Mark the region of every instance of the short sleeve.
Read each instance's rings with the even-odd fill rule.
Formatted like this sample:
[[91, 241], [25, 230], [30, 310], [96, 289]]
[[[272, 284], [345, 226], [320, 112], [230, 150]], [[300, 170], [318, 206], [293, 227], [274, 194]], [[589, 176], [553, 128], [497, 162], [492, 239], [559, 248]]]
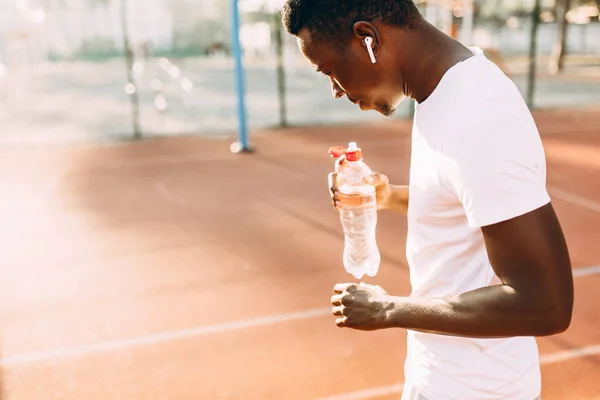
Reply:
[[542, 143], [535, 124], [529, 114], [497, 112], [493, 115], [477, 117], [449, 135], [444, 141], [444, 159], [440, 173], [446, 186], [464, 207], [469, 226], [478, 227], [490, 225], [517, 217], [537, 209], [549, 203], [550, 199], [546, 186], [546, 162]]

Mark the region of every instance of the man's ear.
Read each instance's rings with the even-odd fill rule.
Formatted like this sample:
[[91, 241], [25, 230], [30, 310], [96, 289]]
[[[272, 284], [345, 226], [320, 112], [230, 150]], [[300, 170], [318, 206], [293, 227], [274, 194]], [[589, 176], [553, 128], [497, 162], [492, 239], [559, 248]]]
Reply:
[[379, 55], [381, 44], [381, 37], [377, 28], [372, 24], [368, 22], [364, 21], [357, 21], [353, 26], [354, 36], [359, 39], [363, 47], [366, 49], [367, 47], [365, 40], [368, 36], [372, 38], [371, 47], [375, 56]]

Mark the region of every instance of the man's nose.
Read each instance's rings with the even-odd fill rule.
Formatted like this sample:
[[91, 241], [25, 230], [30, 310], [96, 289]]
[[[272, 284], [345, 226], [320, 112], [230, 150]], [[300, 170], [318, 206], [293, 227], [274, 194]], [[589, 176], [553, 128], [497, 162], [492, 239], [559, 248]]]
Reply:
[[345, 91], [332, 79], [331, 78], [332, 92], [332, 93], [335, 99], [340, 98], [344, 96], [345, 95]]

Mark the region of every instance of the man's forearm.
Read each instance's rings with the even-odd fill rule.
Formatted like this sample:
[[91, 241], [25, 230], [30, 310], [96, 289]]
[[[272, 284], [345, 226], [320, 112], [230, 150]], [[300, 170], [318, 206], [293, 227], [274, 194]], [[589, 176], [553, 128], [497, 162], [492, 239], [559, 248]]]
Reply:
[[550, 305], [531, 299], [535, 296], [522, 297], [511, 287], [504, 285], [498, 285], [478, 289], [455, 297], [434, 299], [393, 297], [387, 305], [387, 323], [389, 327], [396, 327], [430, 333], [463, 337], [492, 338], [523, 336], [544, 336], [559, 333], [568, 328], [570, 316], [564, 316]]
[[406, 185], [390, 185], [390, 197], [386, 209], [400, 213], [406, 215], [408, 207], [409, 191], [409, 187]]

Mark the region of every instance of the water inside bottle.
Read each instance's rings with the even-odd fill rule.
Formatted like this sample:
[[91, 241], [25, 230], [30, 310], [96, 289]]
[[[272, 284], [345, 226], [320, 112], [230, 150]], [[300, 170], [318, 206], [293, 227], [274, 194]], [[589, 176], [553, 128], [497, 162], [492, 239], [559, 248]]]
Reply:
[[340, 218], [345, 234], [345, 242], [343, 260], [346, 271], [358, 279], [362, 278], [365, 274], [372, 277], [378, 272], [380, 261], [380, 256], [375, 238], [375, 233], [377, 221], [377, 210], [375, 190], [373, 186], [363, 184], [361, 185], [349, 185], [349, 187], [340, 187], [340, 198], [342, 205], [340, 212]]

